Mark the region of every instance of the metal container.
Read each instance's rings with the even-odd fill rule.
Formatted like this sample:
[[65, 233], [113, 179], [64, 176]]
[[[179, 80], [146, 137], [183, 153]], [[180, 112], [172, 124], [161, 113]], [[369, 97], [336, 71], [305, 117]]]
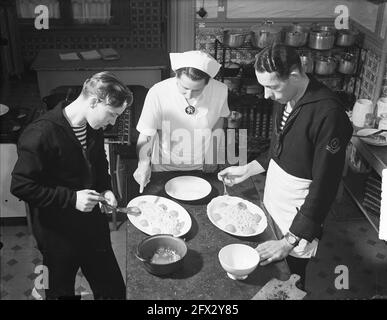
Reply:
[[278, 26], [274, 26], [272, 21], [266, 21], [261, 25], [256, 25], [251, 28], [250, 37], [251, 45], [256, 48], [265, 48], [265, 47], [270, 45], [274, 42], [280, 42], [281, 38], [281, 30]]
[[[143, 262], [145, 269], [149, 272], [156, 275], [165, 275], [173, 273], [180, 269], [183, 265], [183, 260], [187, 253], [187, 248], [186, 243], [182, 239], [175, 237], [171, 235], [163, 234], [158, 234], [146, 238], [139, 243], [135, 255], [139, 260]], [[161, 264], [156, 263], [152, 263], [152, 257], [156, 252], [160, 248], [165, 248], [173, 250], [180, 256], [179, 260], [173, 262]]]
[[233, 48], [242, 46], [245, 41], [246, 35], [247, 34], [239, 33], [232, 33], [228, 30], [225, 30], [223, 34], [223, 45], [228, 46], [226, 47], [231, 47]]
[[358, 32], [352, 30], [346, 29], [342, 30], [341, 29], [338, 33], [336, 41], [336, 45], [344, 47], [352, 46], [355, 42], [358, 35]]
[[309, 54], [305, 53], [300, 53], [300, 57], [301, 63], [305, 73], [313, 73], [314, 67], [314, 62], [312, 57], [310, 53]]
[[308, 37], [309, 33], [309, 28], [304, 26], [302, 26], [296, 23], [295, 23], [291, 26], [289, 26], [285, 28], [285, 44], [289, 46], [298, 47], [304, 46], [307, 42]]
[[337, 63], [334, 57], [330, 56], [326, 57], [318, 57], [315, 62], [315, 66], [314, 70], [316, 74], [323, 75], [329, 75], [334, 73], [337, 66]]
[[339, 66], [338, 71], [343, 74], [352, 74], [354, 73], [356, 68], [355, 57], [353, 54], [347, 53], [340, 58], [340, 62]]
[[323, 50], [327, 50], [331, 49], [334, 45], [335, 39], [335, 30], [333, 27], [327, 26], [320, 26], [314, 28], [310, 31], [309, 38], [309, 47], [314, 49]]

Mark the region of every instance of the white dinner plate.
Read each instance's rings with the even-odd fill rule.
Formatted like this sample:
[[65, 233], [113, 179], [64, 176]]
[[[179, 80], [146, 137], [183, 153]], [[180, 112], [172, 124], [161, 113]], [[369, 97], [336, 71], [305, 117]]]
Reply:
[[[174, 236], [178, 237], [182, 236], [188, 232], [191, 228], [192, 222], [191, 218], [189, 214], [182, 206], [175, 202], [169, 199], [162, 197], [151, 195], [143, 195], [145, 196], [140, 196], [133, 199], [128, 203], [128, 207], [131, 206], [139, 206], [139, 203], [143, 201], [149, 202], [158, 205], [162, 205], [166, 206], [168, 211], [172, 211], [173, 210], [177, 212], [177, 220], [179, 223], [184, 222], [183, 226], [178, 234], [174, 234]], [[146, 226], [146, 222], [144, 225], [144, 220], [148, 220], [149, 218], [146, 213], [142, 212], [140, 216], [127, 215], [130, 222], [138, 229], [146, 234], [151, 235], [169, 233], [162, 230], [161, 229], [159, 233], [154, 231], [152, 225], [148, 221], [148, 226]]]
[[[227, 196], [219, 196], [211, 200], [207, 207], [207, 215], [212, 224], [213, 224], [218, 228], [223, 231], [232, 235], [242, 237], [249, 237], [257, 235], [263, 233], [267, 226], [267, 221], [266, 216], [262, 209], [256, 205], [249, 201], [243, 199], [239, 197]], [[234, 205], [240, 202], [244, 203], [249, 211], [253, 214], [260, 215], [261, 219], [258, 224], [254, 228], [255, 232], [247, 235], [240, 232], [232, 232], [226, 229], [226, 221], [222, 218], [216, 221], [213, 216], [213, 213], [218, 212], [218, 210], [214, 210], [218, 205], [223, 202], [227, 203], [229, 205]], [[219, 215], [222, 216], [222, 214]]]
[[191, 201], [201, 199], [205, 197], [210, 193], [212, 188], [209, 182], [201, 178], [194, 176], [179, 176], [168, 181], [165, 186], [165, 190], [168, 195], [176, 199], [180, 200]]
[[[368, 144], [376, 146], [387, 146], [387, 132], [383, 132], [379, 134], [385, 137], [386, 137], [386, 141], [382, 142], [376, 140], [371, 138], [364, 137], [360, 137], [361, 140]], [[373, 133], [378, 131], [380, 129], [365, 128], [367, 129], [362, 129], [357, 132], [356, 131], [356, 135], [363, 136], [369, 135]]]
[[8, 113], [9, 109], [9, 107], [5, 105], [1, 104], [0, 105], [0, 116], [5, 114]]

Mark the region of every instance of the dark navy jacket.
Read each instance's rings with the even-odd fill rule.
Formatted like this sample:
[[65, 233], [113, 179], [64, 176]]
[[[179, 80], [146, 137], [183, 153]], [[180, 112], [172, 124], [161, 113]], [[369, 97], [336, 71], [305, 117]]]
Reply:
[[[297, 103], [293, 109], [282, 131], [278, 128], [282, 117], [284, 105], [274, 104], [274, 127], [268, 160], [272, 159], [286, 172], [297, 177], [312, 180], [307, 197], [293, 221], [290, 230], [294, 234], [311, 242], [315, 238], [321, 236], [323, 222], [331, 207], [336, 195], [341, 178], [345, 161], [346, 149], [353, 131], [351, 124], [340, 101], [330, 89], [311, 77], [305, 94]], [[269, 162], [261, 164], [266, 170]], [[278, 136], [283, 142], [278, 144]]]
[[18, 159], [12, 172], [11, 191], [15, 196], [25, 201], [38, 210], [38, 216], [33, 218], [39, 220], [39, 228], [60, 234], [69, 239], [99, 239], [105, 238], [104, 245], [111, 242], [106, 242], [109, 235], [107, 218], [100, 210], [98, 204], [91, 213], [86, 213], [76, 210], [76, 191], [84, 189], [92, 189], [100, 192], [111, 189], [111, 181], [108, 171], [108, 164], [105, 153], [103, 131], [87, 127], [87, 153], [83, 150], [70, 125], [62, 113], [62, 105], [59, 104], [56, 108], [43, 115], [32, 123], [25, 129], [18, 142]]

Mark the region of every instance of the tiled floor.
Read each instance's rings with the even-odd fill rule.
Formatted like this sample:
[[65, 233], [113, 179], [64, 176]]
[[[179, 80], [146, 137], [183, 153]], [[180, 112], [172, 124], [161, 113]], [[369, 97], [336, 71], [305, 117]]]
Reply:
[[[368, 299], [378, 296], [387, 296], [387, 246], [385, 242], [379, 240], [377, 234], [346, 194], [341, 204], [336, 204], [327, 218], [324, 235], [320, 243], [317, 255], [308, 266], [306, 286], [308, 293], [306, 299]], [[36, 266], [41, 265], [41, 255], [35, 246], [35, 242], [32, 236], [28, 234], [26, 226], [0, 226], [1, 241], [5, 244], [0, 253], [1, 260], [0, 277], [0, 299], [33, 299], [32, 290], [36, 276], [34, 272]], [[22, 80], [11, 83], [6, 90], [0, 91], [0, 102], [14, 105], [41, 104], [33, 74]], [[126, 245], [125, 236], [125, 224], [122, 224], [118, 230], [111, 232], [112, 245], [124, 277]], [[76, 280], [75, 291], [85, 299], [91, 299], [92, 295], [86, 279], [79, 273]], [[348, 269], [348, 289], [337, 289], [334, 282], [341, 275], [339, 270], [337, 274], [334, 269], [345, 265]]]

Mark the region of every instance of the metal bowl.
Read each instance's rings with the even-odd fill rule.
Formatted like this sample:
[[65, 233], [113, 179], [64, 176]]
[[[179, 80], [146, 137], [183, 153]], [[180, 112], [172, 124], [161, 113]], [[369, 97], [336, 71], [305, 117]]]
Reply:
[[[143, 262], [144, 267], [148, 272], [152, 274], [161, 276], [170, 274], [175, 272], [179, 270], [183, 265], [183, 260], [187, 253], [187, 248], [186, 243], [182, 239], [166, 234], [159, 234], [148, 237], [144, 239], [138, 244], [136, 253], [135, 254], [138, 259]], [[151, 262], [153, 256], [159, 248], [163, 248], [170, 249], [176, 252], [180, 257], [180, 259], [176, 261], [164, 264], [154, 263]]]

